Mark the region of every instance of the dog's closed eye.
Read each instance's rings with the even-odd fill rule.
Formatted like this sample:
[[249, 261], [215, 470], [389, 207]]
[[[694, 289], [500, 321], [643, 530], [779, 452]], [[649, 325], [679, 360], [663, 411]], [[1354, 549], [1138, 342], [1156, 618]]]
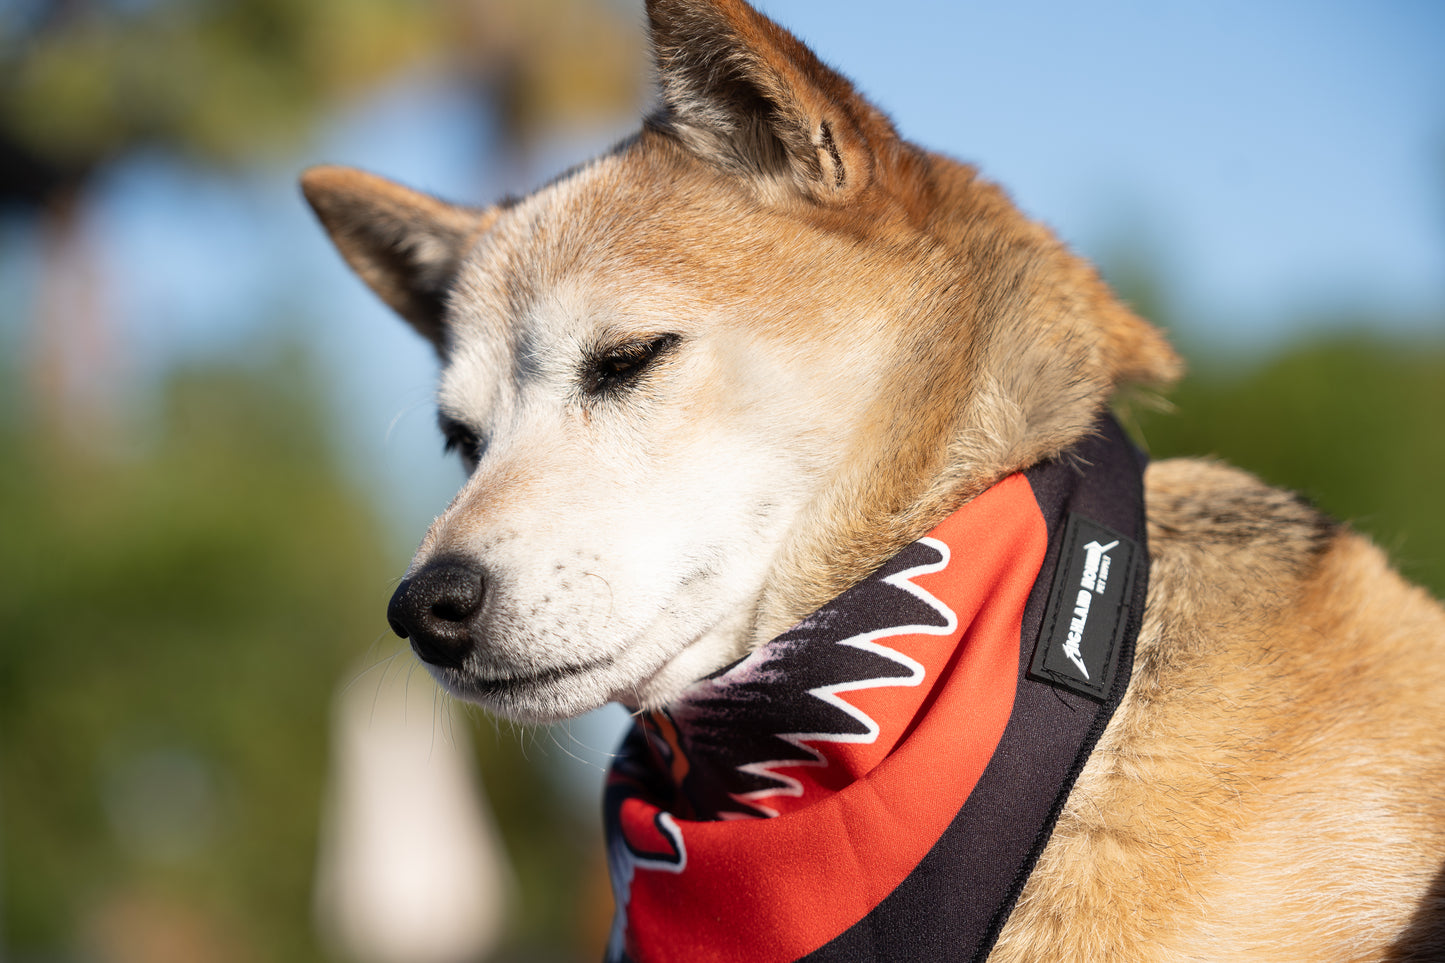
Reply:
[[609, 395], [625, 388], [636, 380], [661, 356], [676, 346], [682, 340], [678, 334], [663, 334], [656, 336], [632, 340], [599, 349], [584, 360], [581, 374], [582, 386], [587, 394], [594, 397]]
[[444, 453], [449, 454], [453, 452], [458, 453], [468, 468], [475, 466], [485, 445], [481, 437], [475, 430], [458, 420], [443, 413], [438, 415], [438, 424], [444, 438]]

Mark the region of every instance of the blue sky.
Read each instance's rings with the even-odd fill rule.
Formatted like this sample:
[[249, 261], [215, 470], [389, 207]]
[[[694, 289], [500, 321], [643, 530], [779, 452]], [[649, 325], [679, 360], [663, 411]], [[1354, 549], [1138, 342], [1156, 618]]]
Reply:
[[1096, 257], [1118, 244], [1152, 246], [1188, 321], [1215, 337], [1254, 343], [1294, 324], [1298, 313], [1341, 310], [1356, 302], [1415, 316], [1439, 306], [1445, 293], [1445, 5], [1437, 2], [1157, 2], [1063, 3], [1029, 0], [1004, 4], [894, 3], [879, 17], [879, 5], [847, 0], [827, 6], [779, 2], [771, 5], [890, 112], [907, 136], [970, 160], [1008, 187], [1026, 210]]

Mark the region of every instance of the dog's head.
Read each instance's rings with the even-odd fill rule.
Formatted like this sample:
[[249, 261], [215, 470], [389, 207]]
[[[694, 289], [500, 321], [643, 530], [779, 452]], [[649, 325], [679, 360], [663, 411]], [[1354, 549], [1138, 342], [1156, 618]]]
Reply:
[[649, 0], [648, 11], [663, 103], [634, 138], [522, 200], [480, 210], [449, 205], [356, 170], [318, 167], [304, 176], [305, 193], [351, 266], [437, 349], [443, 365], [438, 400], [441, 429], [471, 474], [451, 505], [430, 527], [388, 615], [449, 690], [518, 718], [551, 720], [613, 701], [653, 707], [782, 630], [1004, 475], [1059, 452], [1084, 432], [1120, 382], [1167, 383], [1178, 363], [1162, 337], [1115, 301], [1094, 273], [965, 166], [902, 142], [887, 119], [793, 37], [739, 0]]

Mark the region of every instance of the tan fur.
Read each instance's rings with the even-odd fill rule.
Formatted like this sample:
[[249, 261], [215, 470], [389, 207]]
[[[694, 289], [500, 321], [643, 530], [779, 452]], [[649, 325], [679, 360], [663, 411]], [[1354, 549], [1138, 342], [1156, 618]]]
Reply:
[[[607, 664], [592, 687], [547, 679], [519, 697], [474, 695], [501, 710], [539, 719], [588, 708], [602, 697], [648, 706], [789, 626], [1002, 477], [1069, 449], [1123, 385], [1167, 386], [1181, 369], [1163, 336], [1114, 299], [1096, 273], [967, 166], [901, 141], [888, 120], [790, 35], [739, 0], [650, 0], [648, 8], [664, 103], [636, 138], [521, 202], [483, 211], [453, 207], [361, 173], [323, 167], [306, 175], [306, 194], [361, 277], [437, 346], [445, 366], [440, 402], [447, 416], [476, 429], [471, 478], [425, 538], [413, 570], [438, 557], [473, 556], [506, 573], [472, 674], [561, 671], [576, 649]], [[1445, 615], [1431, 598], [1402, 582], [1367, 541], [1243, 473], [1204, 461], [1156, 463], [1145, 478], [1153, 572], [1130, 690], [1082, 775], [992, 957], [997, 960], [1423, 960], [1444, 958], [1445, 772]], [[671, 509], [682, 519], [733, 511], [751, 555], [719, 544], [682, 591], [742, 564], [734, 606], [688, 646], [663, 632], [655, 654], [603, 639], [630, 608], [654, 604], [644, 593], [630, 600], [626, 566], [606, 571], [609, 546], [569, 538], [645, 538], [652, 513]], [[618, 402], [586, 393], [587, 359], [665, 334], [678, 340]], [[652, 484], [707, 502], [694, 511], [627, 492]], [[665, 595], [653, 620], [622, 633], [651, 638], [681, 606]], [[708, 470], [732, 480], [697, 479], [688, 465], [722, 450]], [[754, 491], [761, 472], [777, 497]], [[465, 674], [444, 680], [469, 695]]]
[[[1079, 959], [1170, 960], [1368, 960], [1409, 958], [1398, 943], [1445, 859], [1445, 745], [1437, 669], [1445, 660], [1445, 616], [1433, 600], [1392, 573], [1378, 550], [1346, 529], [1335, 529], [1305, 505], [1239, 471], [1210, 463], [1176, 460], [1153, 465], [1146, 475], [1152, 567], [1146, 616], [1129, 691], [1074, 790], [992, 960], [1049, 959], [1060, 944], [1079, 948]], [[1431, 932], [1418, 959], [1439, 959], [1445, 945]]]

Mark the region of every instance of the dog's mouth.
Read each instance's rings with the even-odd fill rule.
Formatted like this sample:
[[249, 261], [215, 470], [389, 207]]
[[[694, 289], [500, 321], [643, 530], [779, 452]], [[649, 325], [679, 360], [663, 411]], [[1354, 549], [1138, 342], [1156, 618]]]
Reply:
[[496, 699], [537, 691], [574, 678], [610, 668], [616, 660], [614, 656], [604, 656], [593, 660], [567, 665], [550, 667], [533, 673], [508, 673], [485, 676], [448, 670], [446, 682], [455, 690], [461, 690], [465, 696], [483, 699]]
[[531, 671], [492, 672], [428, 666], [434, 676], [452, 695], [483, 705], [493, 711], [519, 721], [549, 722], [580, 715], [615, 699], [631, 709], [660, 704], [694, 678], [707, 673], [687, 665], [689, 652], [710, 633], [707, 629], [694, 637], [688, 644], [640, 672], [626, 656], [626, 650], [589, 660]]

